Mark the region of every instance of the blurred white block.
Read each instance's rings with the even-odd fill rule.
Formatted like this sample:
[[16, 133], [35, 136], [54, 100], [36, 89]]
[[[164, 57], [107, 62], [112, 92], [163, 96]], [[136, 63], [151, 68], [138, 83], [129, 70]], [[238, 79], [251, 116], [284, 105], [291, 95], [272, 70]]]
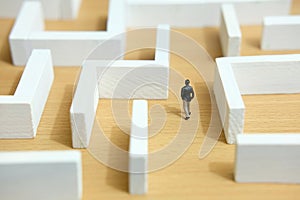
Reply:
[[15, 18], [18, 14], [22, 5], [23, 2], [28, 1], [38, 1], [42, 3], [44, 14], [45, 12], [45, 17], [46, 19], [55, 20], [68, 20], [75, 19], [77, 16], [80, 8], [81, 2], [81, 0], [0, 0], [0, 18]]
[[38, 126], [54, 79], [53, 67], [51, 57], [51, 52], [48, 50], [34, 50], [31, 55], [25, 68], [18, 86], [13, 96], [0, 96], [0, 108], [2, 115], [0, 115], [0, 138], [32, 138], [36, 136]]
[[[73, 148], [87, 148], [89, 144], [99, 99], [100, 98], [125, 99], [168, 99], [169, 71], [169, 41], [170, 39], [169, 26], [165, 25], [160, 25], [157, 30], [157, 39], [156, 46], [155, 61], [135, 60], [119, 60], [115, 61], [107, 60], [86, 60], [83, 65], [71, 107], [70, 114], [72, 129]], [[96, 49], [95, 59], [98, 54]]]
[[97, 78], [96, 75], [96, 71], [95, 67], [89, 66], [83, 66], [77, 86], [70, 110], [70, 114], [72, 133], [72, 138], [73, 148], [86, 148], [88, 147], [91, 135], [99, 99]]
[[16, 20], [11, 32], [9, 36], [9, 40], [11, 52], [12, 57], [14, 64], [21, 65], [25, 65], [28, 59], [31, 54], [32, 49], [28, 50], [28, 39], [31, 33], [43, 30], [44, 28], [43, 14], [42, 10], [41, 3], [37, 2], [25, 2]]
[[129, 190], [130, 194], [146, 194], [148, 189], [148, 181], [147, 177], [148, 169], [148, 105], [147, 101], [143, 100], [134, 100], [133, 105], [132, 113], [131, 132], [130, 136], [129, 157]]
[[[221, 5], [225, 3], [231, 3], [237, 6], [238, 17], [243, 25], [252, 24], [260, 24], [264, 16], [272, 16], [285, 15], [289, 14], [290, 8], [290, 0], [213, 0], [174, 0], [162, 1], [126, 0], [127, 8], [128, 24], [130, 27], [139, 26], [156, 26], [163, 23], [169, 24], [173, 26], [186, 27], [217, 26], [219, 22], [220, 12]], [[38, 1], [42, 3], [46, 19], [57, 20], [61, 19], [66, 20], [73, 19], [77, 17], [82, 0], [5, 0], [0, 0], [0, 18], [14, 18], [17, 16], [23, 2], [26, 1]]]
[[146, 99], [168, 99], [169, 71], [169, 63], [170, 27], [167, 25], [159, 25], [157, 29], [155, 60], [122, 60], [110, 61], [112, 60], [105, 61], [97, 59], [98, 60], [86, 60], [83, 65], [86, 69], [91, 67], [96, 68], [97, 72], [99, 93], [99, 98], [128, 99], [135, 99], [139, 98]]
[[[65, 0], [61, 2], [61, 5], [62, 13], [60, 18], [62, 19], [69, 20], [77, 18], [79, 11], [81, 6], [82, 0]], [[46, 20], [48, 15], [46, 9], [45, 14]], [[43, 1], [47, 1], [47, 2], [49, 1], [45, 0]]]
[[231, 4], [227, 4], [222, 6], [221, 20], [220, 29], [220, 38], [223, 54], [223, 56], [238, 56], [240, 55], [241, 43], [241, 39], [242, 35], [240, 29], [234, 6]]
[[[14, 65], [24, 65], [26, 62], [33, 49], [50, 49], [52, 53], [53, 63], [56, 66], [80, 66], [84, 60], [98, 44], [107, 41], [108, 39], [116, 41], [109, 44], [105, 50], [100, 55], [100, 59], [115, 59], [116, 55], [118, 56], [123, 55], [125, 47], [125, 27], [124, 10], [124, 3], [120, 3], [120, 1], [115, 0], [111, 0], [110, 3], [107, 27], [107, 31], [44, 31], [44, 22], [42, 6], [40, 2], [24, 2], [24, 3], [19, 14], [9, 37], [12, 57]], [[123, 35], [118, 36], [121, 32]]]
[[174, 27], [194, 27], [217, 26], [220, 24], [221, 4], [229, 3], [235, 6], [238, 18], [241, 25], [256, 25], [261, 24], [265, 16], [270, 16], [289, 15], [291, 4], [291, 0], [170, 0], [166, 1], [156, 0], [147, 1], [143, 0], [127, 0], [127, 26], [132, 27], [155, 27], [159, 24], [168, 24]]
[[300, 153], [300, 134], [246, 134], [244, 135], [238, 135], [237, 138], [236, 157], [235, 164], [235, 181], [243, 183], [300, 183], [300, 163], [299, 159]]
[[296, 16], [291, 16], [267, 17], [264, 19], [262, 39], [261, 42], [261, 48], [264, 50], [299, 50], [300, 48], [300, 42], [299, 38], [300, 32], [300, 15]]
[[216, 59], [217, 65], [214, 86], [214, 92], [216, 100], [223, 126], [227, 142], [227, 143], [232, 144], [236, 142], [236, 136], [243, 133], [245, 107], [241, 95], [254, 94], [281, 94], [300, 93], [299, 83], [300, 85], [300, 57], [299, 53], [294, 55], [280, 55], [262, 56], [228, 57]]
[[160, 24], [157, 26], [156, 41], [155, 60], [157, 63], [163, 66], [169, 66], [170, 62], [170, 50], [171, 36], [170, 29], [171, 29], [170, 25], [164, 24]]
[[18, 200], [26, 199], [37, 200], [80, 200], [82, 196], [82, 174], [81, 153], [78, 151], [38, 151], [34, 152], [0, 152], [0, 179], [1, 185], [0, 189], [1, 199]]

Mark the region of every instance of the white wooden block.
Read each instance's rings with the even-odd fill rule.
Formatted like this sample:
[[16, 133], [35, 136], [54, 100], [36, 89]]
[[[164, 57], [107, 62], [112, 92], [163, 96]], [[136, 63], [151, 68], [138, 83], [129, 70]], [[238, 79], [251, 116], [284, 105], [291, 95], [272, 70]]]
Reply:
[[300, 42], [299, 38], [300, 32], [300, 15], [296, 15], [298, 16], [277, 16], [267, 17], [264, 19], [262, 39], [261, 42], [261, 48], [264, 50], [299, 50], [300, 48]]
[[13, 0], [15, 1], [9, 0], [0, 0], [0, 18], [13, 18], [17, 16], [23, 1], [24, 0]]
[[289, 14], [291, 2], [290, 0], [212, 0], [170, 0], [166, 1], [156, 0], [149, 1], [139, 0], [128, 0], [127, 11], [127, 25], [130, 27], [155, 27], [159, 24], [169, 24], [176, 27], [194, 27], [215, 26], [219, 25], [221, 5], [225, 3], [230, 3], [234, 4], [237, 12], [237, 15], [241, 25], [248, 25], [261, 24], [264, 16], [272, 16], [285, 15]]
[[[98, 49], [89, 56], [89, 59], [84, 62], [71, 107], [70, 114], [72, 129], [73, 148], [87, 148], [89, 144], [93, 125], [99, 98], [128, 99], [164, 99], [168, 98], [169, 70], [169, 43], [170, 37], [169, 26], [165, 25], [158, 26], [157, 34], [156, 51], [155, 61], [133, 60], [119, 60], [115, 61], [109, 60], [93, 60], [98, 56], [102, 49]], [[105, 52], [106, 47], [101, 45], [101, 46]]]
[[[63, 0], [65, 1], [61, 1], [61, 9], [62, 11], [61, 18], [65, 20], [69, 20], [77, 18], [80, 8], [82, 0]], [[43, 0], [45, 1], [47, 0]]]
[[225, 59], [220, 58], [218, 62], [222, 65], [224, 63], [230, 63], [234, 72], [235, 77], [241, 94], [243, 95], [260, 94], [286, 94], [299, 93], [300, 91], [299, 85], [300, 83], [299, 77], [300, 73], [300, 54], [291, 54], [289, 55], [280, 55], [258, 56], [252, 56], [236, 57]]
[[114, 62], [110, 65], [107, 64], [107, 62], [89, 60], [84, 63], [84, 68], [96, 67], [97, 71], [99, 94], [99, 98], [126, 99], [168, 99], [169, 66], [163, 66], [153, 61], [124, 60], [119, 60]]
[[91, 135], [99, 99], [97, 79], [96, 74], [96, 68], [91, 66], [85, 67], [85, 65], [82, 69], [75, 93], [70, 110], [70, 114], [72, 133], [72, 138], [73, 148], [86, 148], [88, 147]]
[[[106, 47], [105, 52], [102, 48], [102, 52], [97, 56], [102, 59], [115, 59], [116, 57], [124, 54], [125, 46], [125, 34], [119, 36], [115, 36], [125, 31], [125, 23], [124, 14], [120, 15], [121, 11], [125, 9], [124, 3], [114, 0], [110, 0], [110, 10], [108, 18], [108, 31], [44, 31], [43, 14], [42, 7], [40, 2], [25, 2], [22, 7], [20, 14], [17, 18], [10, 36], [11, 53], [13, 58], [13, 63], [16, 65], [24, 65], [26, 62], [33, 49], [50, 49], [53, 56], [53, 64], [56, 66], [77, 66], [82, 64], [82, 63], [97, 46], [99, 44], [104, 42]], [[114, 35], [115, 37], [111, 39]]]
[[[31, 51], [32, 49], [41, 48], [45, 48], [50, 49], [53, 55], [53, 62], [55, 66], [80, 66], [85, 58], [87, 58], [89, 54], [100, 42], [99, 38], [107, 38], [107, 35], [104, 33], [98, 32], [90, 32], [92, 33], [84, 32], [36, 32], [31, 34], [28, 40], [30, 47], [27, 51]], [[110, 49], [121, 49], [118, 45], [116, 46], [111, 46]], [[107, 50], [108, 55], [111, 51]]]
[[143, 194], [147, 193], [148, 185], [147, 173], [148, 169], [148, 106], [147, 101], [143, 100], [135, 100], [133, 103], [132, 118], [130, 139], [129, 154], [129, 190], [130, 194]]
[[37, 130], [45, 105], [53, 82], [54, 76], [51, 56], [51, 52], [48, 50], [34, 50], [27, 64], [15, 93], [13, 96], [0, 96], [0, 107], [1, 113], [5, 113], [4, 115], [0, 115], [0, 138], [32, 138], [36, 136]]
[[46, 19], [55, 20], [65, 20], [74, 19], [77, 17], [81, 3], [81, 0], [50, 0], [52, 1], [46, 0], [0, 0], [0, 18], [15, 18], [18, 14], [22, 5], [23, 2], [28, 1], [38, 1], [42, 3], [44, 14], [45, 12], [45, 17]]
[[1, 199], [18, 200], [24, 199], [39, 200], [79, 200], [82, 196], [82, 178], [81, 155], [80, 151], [38, 151], [34, 152], [0, 152], [0, 179], [1, 185], [0, 189]]
[[235, 181], [243, 183], [300, 183], [300, 163], [299, 159], [300, 153], [300, 134], [252, 134], [246, 135], [238, 135], [237, 138], [236, 159], [235, 164]]
[[107, 24], [107, 32], [111, 33], [110, 34], [110, 36], [114, 36], [124, 32], [125, 30], [126, 32], [126, 16], [125, 18], [126, 10], [126, 5], [127, 1], [109, 0], [109, 6]]
[[214, 92], [216, 100], [217, 105], [219, 110], [220, 118], [223, 126], [226, 139], [227, 143], [231, 144], [235, 143], [237, 134], [241, 134], [243, 132], [244, 118], [245, 107], [237, 84], [236, 82], [234, 73], [230, 64], [219, 64], [219, 59], [217, 59], [217, 67], [215, 75], [214, 88]]
[[51, 52], [48, 50], [34, 50], [28, 62], [24, 71], [21, 79], [17, 88], [15, 92], [14, 97], [31, 97], [31, 108], [33, 124], [33, 128], [36, 136], [36, 133], [44, 108], [47, 101], [48, 97], [54, 78], [53, 66], [51, 56]]
[[43, 14], [41, 4], [37, 2], [27, 2], [22, 5], [22, 7], [9, 36], [9, 40], [11, 52], [12, 57], [14, 64], [21, 65], [25, 65], [28, 59], [31, 54], [31, 50], [28, 50], [28, 39], [31, 33], [34, 32], [42, 31], [44, 28]]
[[164, 24], [159, 24], [157, 28], [157, 35], [156, 46], [155, 57], [155, 61], [159, 64], [163, 66], [169, 66], [170, 64], [170, 41], [171, 43], [170, 36], [170, 25]]
[[127, 60], [105, 61], [97, 59], [98, 60], [86, 60], [83, 65], [88, 68], [91, 67], [95, 67], [97, 71], [99, 94], [99, 98], [128, 99], [168, 99], [169, 71], [170, 27], [167, 25], [160, 25], [157, 29], [157, 36], [155, 57], [155, 61], [148, 60]]
[[260, 56], [229, 57], [223, 58], [219, 58], [216, 60], [217, 64], [214, 86], [214, 91], [219, 112], [222, 122], [227, 142], [231, 144], [235, 143], [237, 135], [243, 133], [244, 121], [244, 113], [245, 107], [241, 95], [258, 94], [282, 94], [299, 93], [300, 89], [299, 86], [300, 82], [299, 78], [300, 74], [300, 57], [299, 53], [294, 55], [282, 55]]
[[240, 55], [241, 43], [241, 39], [242, 35], [240, 29], [234, 6], [231, 4], [227, 4], [222, 6], [221, 20], [220, 29], [220, 38], [223, 54], [223, 56], [238, 56]]
[[[47, 3], [50, 1], [46, 0], [35, 0], [33, 1], [39, 2], [41, 3], [42, 9], [43, 14], [44, 12], [44, 17], [49, 16], [49, 19], [61, 19], [62, 17], [62, 10], [64, 6], [63, 5], [66, 0], [51, 0], [51, 3]], [[28, 1], [32, 1], [32, 0], [26, 0], [22, 2]]]
[[6, 113], [0, 115], [0, 137], [1, 139], [6, 138], [32, 138], [34, 137], [36, 133], [34, 131], [33, 126], [33, 122], [32, 118], [30, 100], [31, 100], [29, 97], [17, 98], [13, 96], [1, 96], [0, 99], [0, 107], [1, 113]]

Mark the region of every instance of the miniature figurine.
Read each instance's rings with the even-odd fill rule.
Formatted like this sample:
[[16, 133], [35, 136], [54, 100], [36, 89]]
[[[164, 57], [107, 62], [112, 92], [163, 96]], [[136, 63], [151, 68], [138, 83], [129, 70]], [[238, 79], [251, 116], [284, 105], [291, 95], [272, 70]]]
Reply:
[[188, 85], [190, 84], [190, 82], [187, 78], [185, 81], [185, 85], [186, 86], [182, 87], [181, 92], [181, 97], [183, 101], [183, 107], [185, 114], [186, 115], [185, 120], [188, 120], [189, 119], [191, 114], [190, 109], [190, 103], [191, 101], [194, 97], [194, 92], [192, 86]]

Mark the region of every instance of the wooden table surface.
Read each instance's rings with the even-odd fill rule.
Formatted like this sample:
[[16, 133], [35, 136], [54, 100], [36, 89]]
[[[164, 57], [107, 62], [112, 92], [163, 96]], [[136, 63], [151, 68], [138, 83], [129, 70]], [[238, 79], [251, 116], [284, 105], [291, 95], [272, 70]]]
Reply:
[[[201, 126], [198, 130], [197, 134], [188, 150], [175, 162], [169, 166], [149, 174], [149, 193], [144, 196], [132, 196], [128, 194], [128, 174], [107, 167], [99, 162], [86, 150], [82, 150], [83, 160], [83, 200], [114, 199], [235, 199], [300, 199], [300, 185], [270, 184], [238, 184], [233, 181], [235, 145], [226, 145], [223, 133], [213, 151], [204, 159], [200, 160], [198, 155], [210, 118], [210, 104], [209, 95], [202, 79], [192, 68], [188, 63], [172, 55], [171, 60], [171, 66], [183, 75], [191, 80], [196, 92], [200, 109]], [[68, 150], [72, 149], [69, 111], [74, 90], [74, 84], [79, 74], [79, 66], [72, 67], [55, 67], [55, 78], [38, 130], [36, 139], [26, 140], [0, 140], [0, 150], [4, 151], [35, 150]], [[250, 133], [278, 132], [283, 133], [300, 132], [300, 95], [252, 95], [243, 97], [246, 105], [245, 132]], [[71, 21], [46, 21], [46, 30], [104, 30], [107, 17], [107, 0], [83, 0], [78, 19]], [[13, 95], [23, 71], [23, 67], [16, 67], [12, 65], [8, 40], [8, 36], [14, 23], [14, 19], [0, 19], [0, 95]], [[175, 137], [179, 124], [184, 122], [180, 116], [181, 112], [181, 102], [176, 99], [172, 94], [167, 101], [149, 101], [150, 105], [160, 104], [165, 107], [167, 120], [160, 133], [149, 139], [149, 150], [152, 152], [164, 147]], [[100, 100], [97, 112], [97, 120], [110, 141], [122, 149], [128, 150], [128, 136], [116, 125], [112, 113], [110, 100]], [[221, 57], [221, 50], [218, 35], [218, 28], [203, 28], [199, 29], [176, 29], [191, 37], [206, 49], [212, 58]], [[241, 55], [281, 54], [300, 53], [300, 51], [268, 52], [260, 50], [259, 46], [261, 34], [261, 26], [244, 26], [242, 30], [243, 37]], [[153, 51], [140, 51], [127, 55], [127, 59], [138, 59], [153, 58]], [[294, 0], [292, 14], [300, 14], [300, 1]]]

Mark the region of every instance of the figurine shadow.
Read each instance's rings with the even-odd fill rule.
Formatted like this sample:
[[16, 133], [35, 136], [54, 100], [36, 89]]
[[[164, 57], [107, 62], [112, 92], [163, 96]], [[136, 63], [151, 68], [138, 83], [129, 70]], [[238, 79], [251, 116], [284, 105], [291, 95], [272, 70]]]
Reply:
[[[129, 135], [125, 133], [120, 129], [116, 126], [111, 129], [111, 133], [109, 137], [109, 141], [113, 144], [109, 145], [108, 152], [108, 165], [115, 166], [120, 166], [118, 167], [126, 172], [124, 172], [117, 169], [109, 168], [107, 168], [106, 181], [107, 184], [112, 187], [118, 190], [123, 191], [127, 193], [129, 189], [129, 183], [128, 185], [129, 176], [126, 170], [128, 170], [129, 157], [128, 153], [129, 145], [129, 139], [130, 139]], [[116, 154], [116, 148], [118, 148], [125, 151], [121, 154]]]
[[[73, 94], [74, 85], [73, 84], [69, 84], [65, 86], [64, 90], [64, 94], [62, 98], [64, 100], [58, 105], [60, 105], [56, 116], [52, 116], [56, 118], [55, 119], [53, 126], [51, 128], [51, 140], [53, 140], [65, 146], [72, 148], [72, 136], [70, 120], [70, 115], [69, 115], [71, 104], [72, 104]], [[51, 90], [49, 94], [48, 101], [46, 104], [45, 109], [47, 106], [47, 104], [51, 103], [51, 98], [51, 94], [54, 88], [54, 83]]]
[[210, 172], [211, 172], [225, 179], [230, 181], [234, 181], [234, 163], [230, 162], [210, 162], [209, 164], [209, 168]]
[[178, 116], [184, 119], [184, 114], [181, 109], [177, 107], [174, 107], [166, 105], [164, 107], [167, 113], [172, 113], [170, 114]]

